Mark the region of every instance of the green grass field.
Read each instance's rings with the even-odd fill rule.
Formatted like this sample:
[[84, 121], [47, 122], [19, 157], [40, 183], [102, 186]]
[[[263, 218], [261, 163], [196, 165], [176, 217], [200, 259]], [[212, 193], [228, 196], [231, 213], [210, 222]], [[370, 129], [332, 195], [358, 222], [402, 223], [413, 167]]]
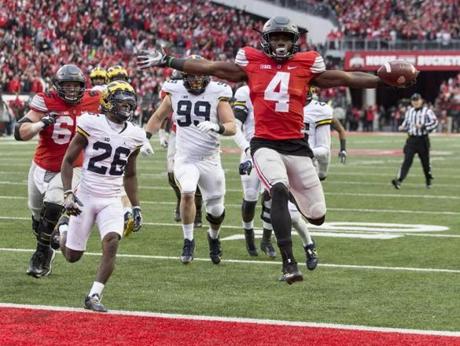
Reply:
[[[460, 329], [460, 295], [460, 184], [457, 179], [460, 169], [460, 136], [432, 136], [433, 189], [426, 190], [419, 160], [415, 159], [411, 172], [398, 192], [390, 184], [403, 158], [391, 154], [395, 149], [400, 154], [405, 135], [353, 135], [348, 138], [349, 159], [346, 165], [339, 165], [334, 154], [328, 179], [324, 184], [328, 208], [327, 229], [312, 229], [318, 245], [320, 264], [316, 271], [308, 272], [305, 265], [301, 265], [305, 281], [291, 286], [277, 281], [281, 268], [279, 258], [271, 261], [262, 254], [255, 258], [247, 256], [240, 226], [240, 204], [242, 196], [237, 169], [239, 154], [223, 154], [223, 162], [227, 174], [226, 217], [221, 234], [224, 253], [223, 262], [217, 266], [209, 261], [205, 226], [195, 231], [197, 246], [195, 261], [186, 267], [179, 260], [183, 241], [181, 227], [173, 221], [174, 195], [168, 184], [165, 169], [165, 152], [156, 145], [157, 151], [151, 159], [140, 158], [138, 167], [142, 205], [145, 224], [141, 232], [121, 241], [116, 269], [104, 292], [104, 303], [110, 309], [316, 322], [337, 323], [386, 327], [428, 329], [456, 331]], [[53, 273], [49, 278], [35, 279], [25, 274], [30, 256], [35, 245], [27, 203], [27, 175], [35, 143], [18, 143], [0, 138], [0, 303], [36, 304], [81, 307], [93, 280], [99, 259], [100, 245], [97, 231], [92, 234], [87, 253], [79, 263], [67, 264], [61, 255], [56, 256]], [[305, 262], [300, 239], [294, 234], [295, 253], [299, 262]], [[234, 146], [229, 139], [223, 141], [223, 147]], [[442, 226], [433, 228], [411, 225], [427, 225]], [[337, 149], [337, 139], [333, 138], [333, 147]], [[255, 224], [260, 227], [258, 217]]]

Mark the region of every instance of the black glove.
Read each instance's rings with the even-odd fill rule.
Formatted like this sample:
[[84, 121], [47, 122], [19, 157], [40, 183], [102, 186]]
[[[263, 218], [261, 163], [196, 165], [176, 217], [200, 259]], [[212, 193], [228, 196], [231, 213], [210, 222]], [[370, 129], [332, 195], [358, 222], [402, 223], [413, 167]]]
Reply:
[[141, 209], [139, 206], [135, 206], [133, 207], [132, 208], [132, 213], [134, 221], [134, 225], [133, 232], [137, 232], [141, 229], [143, 221], [143, 218], [141, 213]]
[[44, 124], [43, 128], [45, 128], [55, 123], [56, 122], [56, 118], [58, 114], [53, 112], [45, 115], [45, 116], [41, 118], [41, 122], [45, 123]]
[[250, 175], [251, 171], [252, 171], [253, 165], [251, 160], [246, 160], [242, 162], [241, 162], [239, 166], [239, 174], [242, 175]]
[[67, 214], [70, 215], [76, 216], [80, 214], [81, 212], [81, 208], [83, 205], [81, 201], [75, 196], [73, 192], [69, 191], [64, 194], [64, 207]]

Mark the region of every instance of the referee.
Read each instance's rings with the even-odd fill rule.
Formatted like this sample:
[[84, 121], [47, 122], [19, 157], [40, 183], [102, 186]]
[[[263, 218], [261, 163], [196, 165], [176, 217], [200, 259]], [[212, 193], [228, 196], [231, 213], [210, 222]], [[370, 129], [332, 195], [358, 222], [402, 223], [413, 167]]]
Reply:
[[432, 110], [425, 105], [420, 94], [416, 93], [411, 96], [411, 107], [406, 111], [404, 121], [399, 127], [399, 131], [405, 131], [409, 134], [403, 150], [404, 154], [404, 160], [396, 178], [391, 181], [392, 185], [397, 189], [400, 189], [402, 181], [406, 178], [413, 161], [414, 155], [417, 153], [421, 161], [425, 177], [426, 187], [430, 189], [432, 179], [429, 153], [430, 145], [428, 134], [436, 129], [438, 125], [438, 121]]

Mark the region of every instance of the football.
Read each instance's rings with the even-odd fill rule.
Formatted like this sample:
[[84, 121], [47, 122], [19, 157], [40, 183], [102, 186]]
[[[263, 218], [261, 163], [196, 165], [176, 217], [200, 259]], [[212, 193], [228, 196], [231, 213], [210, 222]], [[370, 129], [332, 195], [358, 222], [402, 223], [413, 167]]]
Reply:
[[377, 72], [378, 77], [384, 82], [389, 85], [396, 87], [401, 87], [405, 86], [411, 82], [415, 81], [419, 72], [412, 64], [406, 61], [402, 60], [394, 60], [386, 63], [379, 68]]

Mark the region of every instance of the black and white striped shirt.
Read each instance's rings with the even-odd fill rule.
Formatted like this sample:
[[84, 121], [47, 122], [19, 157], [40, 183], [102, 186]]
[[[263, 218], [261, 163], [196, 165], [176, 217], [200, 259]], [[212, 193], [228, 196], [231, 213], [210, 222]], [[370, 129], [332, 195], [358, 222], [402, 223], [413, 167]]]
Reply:
[[411, 107], [406, 111], [404, 120], [401, 126], [410, 136], [423, 136], [428, 134], [436, 129], [438, 125], [438, 121], [433, 111], [424, 105], [423, 107], [416, 109], [413, 107]]

